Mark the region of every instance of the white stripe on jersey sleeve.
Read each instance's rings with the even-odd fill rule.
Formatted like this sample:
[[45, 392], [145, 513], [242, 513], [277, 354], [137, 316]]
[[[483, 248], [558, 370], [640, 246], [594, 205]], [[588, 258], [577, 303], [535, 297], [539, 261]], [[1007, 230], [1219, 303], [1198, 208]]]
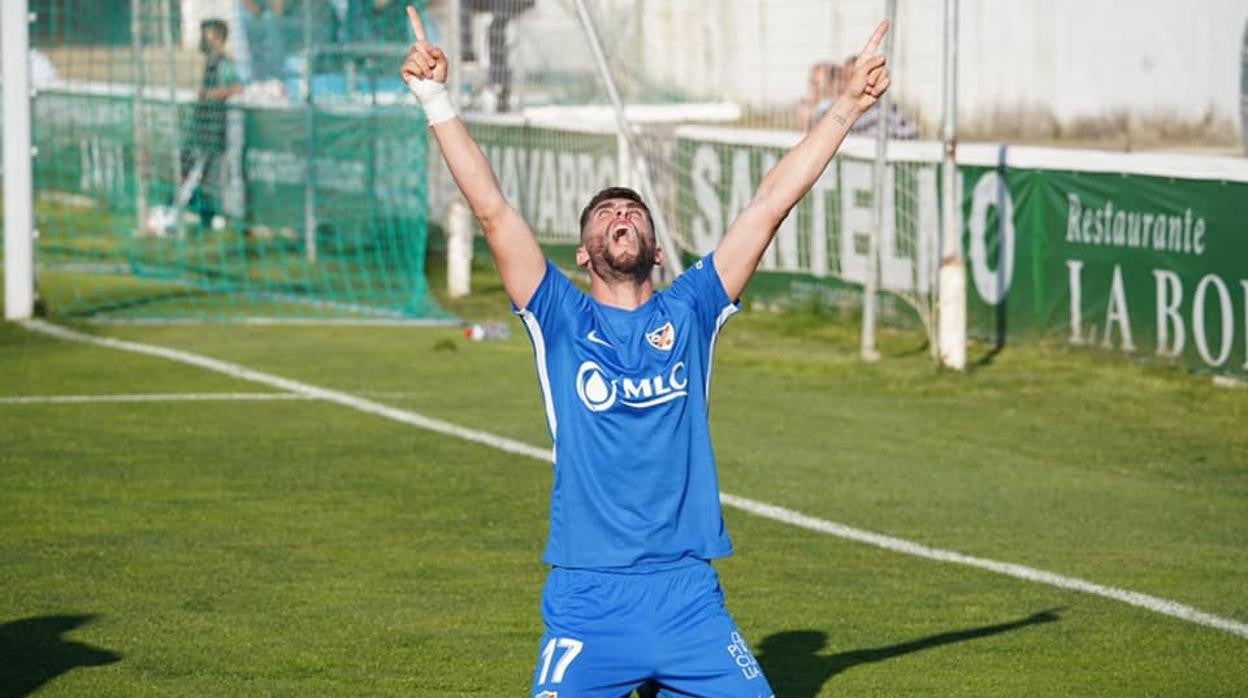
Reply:
[[718, 337], [720, 331], [730, 317], [740, 310], [738, 305], [731, 303], [724, 307], [717, 319], [715, 329], [711, 337], [706, 370], [705, 393], [706, 403], [709, 411], [711, 380], [714, 352]]
[[527, 309], [516, 311], [524, 323], [530, 335], [534, 348], [534, 353], [540, 386], [542, 392], [549, 429], [553, 441], [557, 437], [557, 421], [548, 371], [545, 340], [541, 327], [535, 315]]

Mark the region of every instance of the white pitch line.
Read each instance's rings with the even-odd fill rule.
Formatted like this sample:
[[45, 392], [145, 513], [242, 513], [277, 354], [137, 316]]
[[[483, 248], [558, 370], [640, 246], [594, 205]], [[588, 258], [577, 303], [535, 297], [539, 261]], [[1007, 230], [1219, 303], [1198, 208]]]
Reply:
[[1099, 596], [1248, 638], [1248, 624], [1215, 615], [1166, 599], [1128, 590], [1099, 584], [1013, 563], [1000, 562], [927, 546], [902, 539], [879, 534], [808, 516], [792, 510], [721, 492], [721, 502], [750, 513], [789, 525], [854, 541], [891, 551], [928, 559], [973, 567], [1020, 579]]
[[[316, 399], [307, 395], [286, 392], [278, 393], [263, 393], [214, 392], [210, 393], [149, 393], [125, 394], [44, 395], [0, 396], [0, 405], [79, 404], [112, 403], [130, 403], [224, 401], [304, 401]], [[368, 391], [360, 394], [376, 398], [404, 399], [419, 395], [417, 391]]]
[[102, 315], [90, 318], [88, 322], [93, 325], [110, 326], [220, 326], [239, 325], [263, 327], [280, 327], [284, 326], [299, 327], [363, 327], [440, 328], [455, 327], [461, 324], [459, 320], [390, 318], [386, 317], [366, 318], [314, 318], [248, 317], [220, 319], [188, 318], [138, 318]]
[[311, 400], [309, 396], [291, 393], [146, 393], [142, 394], [58, 395], [0, 396], [0, 405], [65, 404], [125, 403], [225, 401], [264, 401], [287, 400]]
[[550, 462], [552, 454], [551, 449], [542, 449], [486, 432], [468, 428], [341, 392], [258, 371], [236, 364], [184, 351], [112, 338], [92, 336], [39, 320], [27, 320], [20, 323], [27, 329], [74, 342], [84, 343], [156, 357], [194, 366], [239, 379], [257, 383], [384, 417], [413, 426], [490, 446], [501, 450]]
[[[770, 520], [900, 553], [941, 562], [964, 565], [1024, 580], [1102, 597], [1171, 617], [1248, 638], [1248, 624], [1202, 611], [1171, 600], [1087, 581], [1021, 565], [974, 557], [868, 531], [805, 515], [789, 509], [721, 492], [720, 499], [723, 504]], [[250, 369], [243, 366], [180, 350], [110, 338], [91, 336], [38, 320], [20, 322], [27, 329], [63, 339], [163, 358], [277, 388], [313, 399], [323, 400], [421, 428], [549, 463], [553, 452], [518, 441], [391, 407], [345, 393], [315, 386]]]

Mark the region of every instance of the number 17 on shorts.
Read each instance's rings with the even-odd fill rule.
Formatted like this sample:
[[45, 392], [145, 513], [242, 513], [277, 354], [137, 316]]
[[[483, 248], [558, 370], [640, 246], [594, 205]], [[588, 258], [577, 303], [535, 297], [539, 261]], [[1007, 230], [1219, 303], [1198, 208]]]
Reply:
[[[556, 687], [562, 683], [570, 666], [581, 652], [584, 646], [582, 641], [576, 639], [564, 637], [551, 637], [542, 649], [540, 659], [540, 669], [535, 685], [539, 687], [547, 686]], [[535, 694], [535, 698], [557, 698], [557, 690], [543, 690]]]

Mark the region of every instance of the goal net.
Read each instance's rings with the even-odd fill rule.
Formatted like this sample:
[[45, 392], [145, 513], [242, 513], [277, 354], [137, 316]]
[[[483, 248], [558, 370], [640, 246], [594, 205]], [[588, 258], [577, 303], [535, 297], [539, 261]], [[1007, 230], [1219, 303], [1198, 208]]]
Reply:
[[447, 319], [430, 296], [424, 269], [428, 212], [425, 128], [395, 71], [410, 41], [402, 3], [327, 2], [322, 0], [130, 0], [102, 3], [80, 0], [29, 0], [32, 80], [37, 286], [51, 314], [107, 321], [264, 320], [430, 321]]

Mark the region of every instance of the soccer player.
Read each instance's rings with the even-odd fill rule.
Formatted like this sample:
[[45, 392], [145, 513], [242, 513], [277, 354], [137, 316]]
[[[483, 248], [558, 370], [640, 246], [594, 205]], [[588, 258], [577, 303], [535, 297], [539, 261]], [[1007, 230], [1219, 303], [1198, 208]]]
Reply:
[[541, 597], [545, 632], [539, 643], [530, 696], [537, 698], [618, 698], [645, 684], [666, 694], [715, 698], [767, 698], [773, 692], [725, 606], [713, 561], [733, 551], [722, 518], [707, 415], [713, 350], [720, 328], [738, 309], [737, 301], [784, 217], [822, 173], [857, 117], [870, 108], [890, 84], [883, 57], [876, 54], [888, 26], [880, 24], [850, 71], [845, 87], [822, 119], [763, 179], [754, 199], [733, 222], [716, 249], [678, 277], [666, 291], [653, 288], [650, 272], [662, 257], [647, 204], [631, 189], [608, 188], [595, 195], [583, 209], [576, 261], [590, 276], [588, 295], [545, 258], [528, 225], [504, 198], [489, 163], [451, 107], [444, 87], [448, 66], [446, 53], [428, 43], [417, 12], [407, 8], [416, 40], [399, 71], [421, 102], [452, 175], [482, 227], [506, 291], [531, 338], [555, 459], [548, 539], [543, 560], [552, 566]]

